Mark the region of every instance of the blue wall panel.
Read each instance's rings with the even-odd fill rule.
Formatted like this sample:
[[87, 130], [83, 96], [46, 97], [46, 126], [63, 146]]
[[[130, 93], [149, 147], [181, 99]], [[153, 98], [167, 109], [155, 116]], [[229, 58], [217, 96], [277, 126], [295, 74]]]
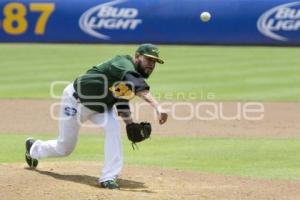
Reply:
[[[117, 0], [113, 1], [93, 0], [86, 1], [80, 0], [70, 0], [28, 1], [24, 0], [18, 1], [4, 1], [0, 1], [0, 42], [78, 42], [101, 43], [138, 43], [143, 42], [185, 44], [241, 44], [300, 45], [300, 1], [276, 0], [170, 0]], [[202, 11], [209, 11], [213, 18], [208, 22], [202, 22], [199, 16]]]

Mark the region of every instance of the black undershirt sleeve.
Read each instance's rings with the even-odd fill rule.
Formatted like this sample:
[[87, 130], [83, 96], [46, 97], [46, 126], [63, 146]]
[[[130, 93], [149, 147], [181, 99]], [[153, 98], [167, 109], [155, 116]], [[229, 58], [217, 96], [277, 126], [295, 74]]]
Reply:
[[123, 81], [127, 81], [126, 85], [136, 94], [138, 92], [146, 90], [150, 91], [150, 86], [148, 85], [144, 79], [139, 73], [133, 72], [127, 72], [124, 76]]
[[126, 100], [119, 100], [116, 104], [115, 103], [116, 107], [118, 114], [119, 115], [123, 113], [130, 115], [130, 109], [129, 102]]
[[[124, 76], [122, 81], [125, 81], [130, 90], [134, 92], [135, 94], [138, 92], [146, 90], [150, 91], [150, 86], [148, 85], [144, 79], [139, 73], [133, 72], [127, 72]], [[121, 99], [120, 98], [116, 104], [116, 107], [119, 115], [122, 113], [129, 113], [130, 115], [130, 108], [128, 100]]]

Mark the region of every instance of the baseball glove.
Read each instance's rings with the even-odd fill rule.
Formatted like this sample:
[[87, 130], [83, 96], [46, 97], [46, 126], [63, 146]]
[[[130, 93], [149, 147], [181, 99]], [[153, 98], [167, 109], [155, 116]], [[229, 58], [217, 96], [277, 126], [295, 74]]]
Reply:
[[151, 124], [147, 122], [143, 122], [139, 123], [132, 123], [127, 125], [126, 128], [128, 139], [134, 144], [138, 142], [144, 141], [146, 139], [150, 137], [152, 129], [151, 126]]

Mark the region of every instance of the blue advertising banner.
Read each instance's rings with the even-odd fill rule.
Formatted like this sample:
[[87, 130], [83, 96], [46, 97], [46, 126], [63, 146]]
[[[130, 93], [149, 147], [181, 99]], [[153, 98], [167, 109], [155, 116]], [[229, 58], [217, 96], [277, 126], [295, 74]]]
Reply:
[[[283, 45], [300, 45], [300, 1], [276, 0], [225, 0], [221, 1], [205, 0], [143, 0], [116, 0], [112, 1], [94, 0], [85, 1], [79, 0], [37, 0], [31, 1], [27, 0], [9, 1], [1, 0], [0, 5], [0, 42], [62, 42], [93, 43], [138, 43], [145, 42], [179, 44], [250, 44]], [[211, 19], [207, 22], [201, 21], [200, 16], [205, 10], [211, 14]]]

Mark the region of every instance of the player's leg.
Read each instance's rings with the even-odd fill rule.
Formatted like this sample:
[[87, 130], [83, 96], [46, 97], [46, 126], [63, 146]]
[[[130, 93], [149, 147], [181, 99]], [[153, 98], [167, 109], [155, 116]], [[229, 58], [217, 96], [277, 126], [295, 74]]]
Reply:
[[59, 137], [55, 140], [50, 140], [46, 141], [38, 140], [34, 142], [30, 150], [30, 154], [32, 158], [39, 159], [49, 157], [55, 157], [66, 156], [70, 154], [74, 149], [77, 142], [78, 134], [80, 128], [80, 124], [78, 118], [81, 117], [82, 113], [78, 113], [78, 109], [79, 105], [76, 100], [73, 96], [74, 89], [72, 83], [66, 87], [63, 94], [63, 98], [61, 104], [59, 124]]
[[115, 109], [111, 110], [102, 114], [97, 114], [93, 115], [90, 119], [93, 123], [95, 123], [104, 128], [105, 139], [104, 150], [104, 165], [101, 176], [99, 180], [100, 183], [104, 183], [105, 181], [116, 180], [123, 167], [123, 156], [121, 138], [121, 130], [119, 122]]

